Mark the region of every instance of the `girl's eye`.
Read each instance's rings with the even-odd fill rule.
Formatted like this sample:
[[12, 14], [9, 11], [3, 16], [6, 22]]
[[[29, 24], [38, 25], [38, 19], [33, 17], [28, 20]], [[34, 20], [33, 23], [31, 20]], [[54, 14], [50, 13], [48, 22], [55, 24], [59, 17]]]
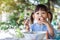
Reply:
[[44, 14], [46, 13], [41, 13]]
[[38, 12], [37, 14], [39, 14]]

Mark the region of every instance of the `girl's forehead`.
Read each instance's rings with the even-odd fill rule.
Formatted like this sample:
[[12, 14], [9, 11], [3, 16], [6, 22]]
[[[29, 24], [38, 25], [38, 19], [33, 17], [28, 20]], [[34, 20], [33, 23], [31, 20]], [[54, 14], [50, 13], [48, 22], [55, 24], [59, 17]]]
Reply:
[[48, 13], [46, 11], [40, 10], [34, 13], [42, 13], [40, 12]]

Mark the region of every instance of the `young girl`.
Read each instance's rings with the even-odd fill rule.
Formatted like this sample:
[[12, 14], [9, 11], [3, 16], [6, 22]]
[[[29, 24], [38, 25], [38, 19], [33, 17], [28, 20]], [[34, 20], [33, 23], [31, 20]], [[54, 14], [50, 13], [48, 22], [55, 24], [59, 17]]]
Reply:
[[[39, 3], [36, 7], [35, 11], [31, 17], [31, 22], [34, 24], [32, 24], [30, 29], [35, 32], [43, 31], [47, 31], [48, 35], [48, 37], [46, 38], [51, 39], [52, 39], [54, 35], [54, 32], [52, 27], [50, 23], [47, 19], [48, 19], [48, 8], [44, 5], [40, 4]], [[36, 23], [32, 22], [36, 20]]]

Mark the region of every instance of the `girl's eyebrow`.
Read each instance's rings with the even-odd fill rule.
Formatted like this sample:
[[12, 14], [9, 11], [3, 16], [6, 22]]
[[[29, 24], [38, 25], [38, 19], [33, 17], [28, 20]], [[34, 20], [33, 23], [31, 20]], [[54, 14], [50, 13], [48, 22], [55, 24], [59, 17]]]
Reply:
[[39, 11], [38, 11], [34, 13], [39, 13]]

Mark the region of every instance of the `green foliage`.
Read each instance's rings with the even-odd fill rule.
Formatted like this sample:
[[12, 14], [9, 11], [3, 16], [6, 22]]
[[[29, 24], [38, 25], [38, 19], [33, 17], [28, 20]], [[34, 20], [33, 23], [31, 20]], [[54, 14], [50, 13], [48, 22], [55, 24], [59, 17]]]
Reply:
[[4, 25], [6, 24], [0, 26], [0, 30], [7, 30], [8, 29], [8, 25]]
[[[13, 10], [21, 11], [22, 12], [26, 7], [29, 8], [29, 6], [32, 10], [34, 7], [31, 8], [30, 6], [35, 6], [33, 5], [32, 4], [29, 0], [16, 0], [18, 1], [11, 0], [7, 1], [9, 0], [0, 0], [0, 5], [1, 3], [0, 7], [1, 5], [0, 10], [2, 11], [3, 10], [9, 12], [11, 12]], [[41, 4], [47, 3], [48, 0], [33, 0], [41, 3], [43, 3]], [[2, 6], [3, 3], [3, 8]]]
[[43, 4], [48, 2], [48, 0], [39, 0], [40, 4]]
[[[0, 0], [0, 5], [1, 3], [0, 7], [1, 5], [0, 9], [1, 13], [2, 11], [11, 12], [12, 12], [14, 13], [13, 14], [9, 16], [10, 21], [9, 19], [9, 24], [13, 26], [17, 26], [17, 27], [21, 25], [23, 25], [23, 23], [22, 23], [24, 19], [24, 14], [25, 16], [24, 10], [29, 8], [32, 10], [34, 10], [35, 6], [36, 5], [34, 5], [30, 2], [28, 1], [30, 0], [16, 0], [18, 1], [11, 0], [7, 1], [9, 0]], [[41, 2], [43, 4], [45, 2], [47, 2], [47, 0], [35, 0], [33, 1]], [[28, 12], [27, 15], [30, 16], [31, 12]], [[16, 12], [15, 12], [12, 11], [16, 10]], [[3, 7], [1, 6], [3, 3]], [[27, 11], [28, 11], [29, 10], [27, 10]]]
[[16, 27], [16, 36], [19, 38], [23, 38], [24, 36], [18, 27], [17, 29]]
[[17, 24], [17, 22], [16, 22], [18, 19], [17, 15], [18, 17], [17, 13], [13, 13], [13, 14], [9, 16], [9, 20], [11, 25], [16, 26]]
[[5, 22], [0, 22], [0, 30], [4, 30], [8, 29], [8, 24]]
[[10, 23], [10, 25], [14, 26], [18, 26], [19, 28], [20, 25], [24, 25], [22, 23], [24, 19], [24, 13], [19, 13], [21, 14], [15, 13], [13, 13], [13, 14], [9, 16], [10, 21], [9, 19]]
[[24, 20], [24, 13], [21, 13], [18, 20], [18, 26], [23, 25], [23, 23], [22, 23]]

